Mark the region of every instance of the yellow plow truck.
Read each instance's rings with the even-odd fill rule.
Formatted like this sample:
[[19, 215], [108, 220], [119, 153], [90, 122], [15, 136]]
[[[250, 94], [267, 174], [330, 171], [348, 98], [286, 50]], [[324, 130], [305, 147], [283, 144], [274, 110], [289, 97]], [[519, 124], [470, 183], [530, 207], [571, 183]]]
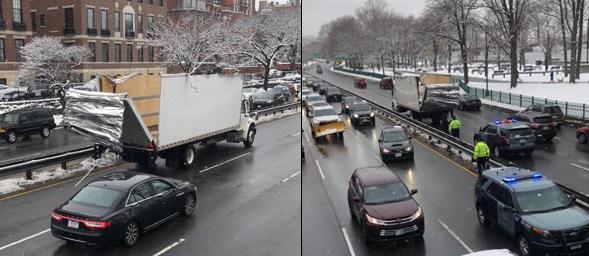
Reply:
[[322, 137], [330, 134], [334, 134], [339, 135], [340, 138], [343, 138], [343, 133], [345, 130], [345, 124], [343, 120], [339, 117], [335, 110], [332, 106], [326, 106], [324, 107], [318, 107], [314, 108], [310, 114], [311, 118], [311, 122], [312, 134], [314, 138]]

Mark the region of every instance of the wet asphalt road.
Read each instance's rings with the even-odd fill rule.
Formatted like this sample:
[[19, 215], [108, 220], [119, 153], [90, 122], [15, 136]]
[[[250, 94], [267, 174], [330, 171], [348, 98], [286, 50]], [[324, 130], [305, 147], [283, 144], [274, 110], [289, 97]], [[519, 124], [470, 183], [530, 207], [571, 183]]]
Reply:
[[[332, 136], [315, 142], [311, 136], [307, 118], [303, 116], [303, 126], [305, 133], [303, 140], [307, 158], [303, 164], [302, 190], [303, 202], [303, 255], [351, 255], [345, 236], [349, 237], [351, 248], [355, 255], [420, 255], [453, 256], [466, 254], [471, 250], [477, 251], [489, 249], [504, 248], [516, 251], [515, 242], [506, 237], [499, 231], [493, 228], [485, 229], [478, 224], [474, 208], [474, 185], [477, 178], [468, 171], [438, 154], [428, 147], [414, 140], [415, 161], [400, 161], [387, 163], [388, 168], [400, 175], [409, 188], [415, 188], [419, 190], [415, 197], [425, 211], [425, 234], [422, 242], [411, 240], [384, 244], [374, 247], [367, 247], [363, 242], [359, 227], [351, 218], [347, 202], [348, 181], [355, 168], [378, 165], [382, 165], [378, 151], [378, 136], [381, 128], [394, 125], [377, 117], [375, 127], [363, 127], [353, 128], [346, 116], [346, 129], [343, 140], [335, 140]], [[339, 111], [339, 103], [334, 104]], [[464, 242], [465, 246], [461, 245], [459, 239]]]
[[[196, 166], [189, 170], [178, 171], [163, 167], [163, 161], [159, 160], [156, 169], [145, 172], [187, 180], [195, 184], [199, 189], [196, 214], [189, 218], [178, 217], [141, 237], [139, 243], [130, 249], [119, 246], [110, 246], [98, 248], [70, 244], [55, 238], [48, 232], [0, 250], [1, 255], [152, 255], [182, 239], [186, 239], [162, 255], [301, 255], [301, 182], [300, 169], [300, 115], [294, 115], [258, 126], [258, 132], [252, 149], [245, 149], [242, 144], [218, 143], [212, 146], [199, 148]], [[76, 180], [10, 199], [0, 201], [0, 248], [49, 228], [50, 212], [79, 189], [73, 187]], [[133, 163], [107, 172], [137, 169]]]
[[[519, 166], [530, 169], [541, 171], [551, 178], [558, 182], [571, 187], [578, 191], [589, 194], [589, 144], [582, 145], [576, 142], [575, 134], [577, 127], [564, 125], [552, 142], [538, 142], [537, 147], [530, 159], [522, 155], [506, 157], [506, 159], [515, 163]], [[368, 81], [367, 89], [362, 89], [354, 88], [354, 83], [352, 77], [336, 73], [330, 71], [328, 64], [323, 64], [324, 75], [312, 74], [348, 90], [352, 91], [377, 103], [390, 109], [392, 98], [390, 90], [379, 89], [377, 82]], [[480, 111], [464, 111], [456, 110], [455, 114], [462, 122], [461, 139], [472, 145], [474, 134], [478, 129], [495, 120], [507, 118], [511, 113], [492, 107], [483, 106]]]
[[92, 145], [90, 142], [82, 137], [72, 133], [65, 132], [65, 130], [60, 127], [57, 129], [52, 130], [50, 136], [44, 140], [40, 135], [33, 135], [28, 138], [19, 137], [16, 143], [12, 144], [7, 143], [2, 137], [0, 140], [0, 165], [8, 164], [16, 161], [38, 157], [42, 156], [76, 149]]

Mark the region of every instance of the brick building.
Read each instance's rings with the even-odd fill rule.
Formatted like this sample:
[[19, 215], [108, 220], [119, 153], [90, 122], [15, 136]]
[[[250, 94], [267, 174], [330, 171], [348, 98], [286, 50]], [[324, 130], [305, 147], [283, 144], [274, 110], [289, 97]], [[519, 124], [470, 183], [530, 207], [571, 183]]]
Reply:
[[11, 85], [15, 84], [17, 74], [16, 70], [18, 69], [20, 56], [17, 46], [21, 46], [31, 40], [33, 33], [31, 30], [32, 22], [29, 14], [30, 4], [31, 0], [0, 0], [0, 84], [6, 84]]

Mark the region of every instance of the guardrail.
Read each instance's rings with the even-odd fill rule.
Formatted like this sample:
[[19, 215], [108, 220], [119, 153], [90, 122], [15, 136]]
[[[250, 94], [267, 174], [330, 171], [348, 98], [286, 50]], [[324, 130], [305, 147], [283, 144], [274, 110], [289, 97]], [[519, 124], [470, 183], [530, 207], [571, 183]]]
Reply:
[[53, 99], [30, 100], [19, 101], [5, 102], [0, 102], [0, 114], [6, 112], [24, 108], [35, 107], [39, 107], [52, 109], [55, 115], [62, 107], [59, 98], [51, 98]]
[[[337, 87], [346, 94], [360, 98], [364, 100], [372, 106], [374, 110], [381, 115], [406, 128], [411, 133], [420, 133], [430, 141], [433, 141], [438, 144], [443, 144], [447, 145], [446, 150], [449, 152], [453, 152], [457, 155], [466, 154], [472, 157], [473, 153], [474, 147], [466, 142], [454, 138], [442, 131], [436, 129], [422, 122], [409, 118], [409, 117], [380, 105], [353, 92], [324, 80], [323, 81], [333, 86]], [[583, 207], [589, 209], [589, 195], [581, 192], [576, 191], [565, 185], [555, 182], [565, 193], [576, 198], [576, 202]], [[490, 156], [489, 163], [495, 167], [516, 166], [516, 164], [494, 156]], [[308, 73], [306, 74], [316, 78], [321, 79], [312, 74]]]
[[81, 158], [91, 156], [94, 151], [93, 145], [64, 152], [57, 153], [34, 158], [30, 159], [25, 159], [7, 164], [0, 165], [0, 176], [5, 176], [13, 174], [24, 171], [26, 172], [27, 179], [31, 179], [33, 169], [36, 169], [53, 165], [60, 164], [63, 169], [66, 169], [67, 165], [67, 162]]
[[274, 107], [269, 108], [258, 111], [255, 112], [256, 118], [257, 121], [261, 116], [265, 116], [274, 115], [278, 113], [282, 113], [286, 110], [296, 109], [300, 107], [301, 105], [301, 101], [297, 101], [297, 102], [286, 104], [280, 106]]

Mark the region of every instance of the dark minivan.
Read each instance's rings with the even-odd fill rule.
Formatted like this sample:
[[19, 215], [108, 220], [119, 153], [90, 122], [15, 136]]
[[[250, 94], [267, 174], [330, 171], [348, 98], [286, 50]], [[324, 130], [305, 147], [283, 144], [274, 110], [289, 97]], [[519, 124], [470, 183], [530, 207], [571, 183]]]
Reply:
[[417, 190], [413, 189], [409, 190], [398, 175], [384, 166], [375, 166], [356, 169], [352, 175], [349, 182], [348, 195], [348, 202], [351, 218], [359, 223], [365, 243], [370, 244], [374, 242], [387, 241], [403, 240], [411, 238], [422, 238], [424, 231], [424, 217], [423, 210], [413, 197]]
[[50, 136], [50, 131], [56, 127], [55, 121], [50, 110], [42, 108], [27, 108], [12, 111], [0, 114], [0, 137], [3, 137], [7, 142], [11, 144], [15, 143], [18, 137], [26, 136], [36, 134], [40, 134], [42, 138], [46, 138]]

